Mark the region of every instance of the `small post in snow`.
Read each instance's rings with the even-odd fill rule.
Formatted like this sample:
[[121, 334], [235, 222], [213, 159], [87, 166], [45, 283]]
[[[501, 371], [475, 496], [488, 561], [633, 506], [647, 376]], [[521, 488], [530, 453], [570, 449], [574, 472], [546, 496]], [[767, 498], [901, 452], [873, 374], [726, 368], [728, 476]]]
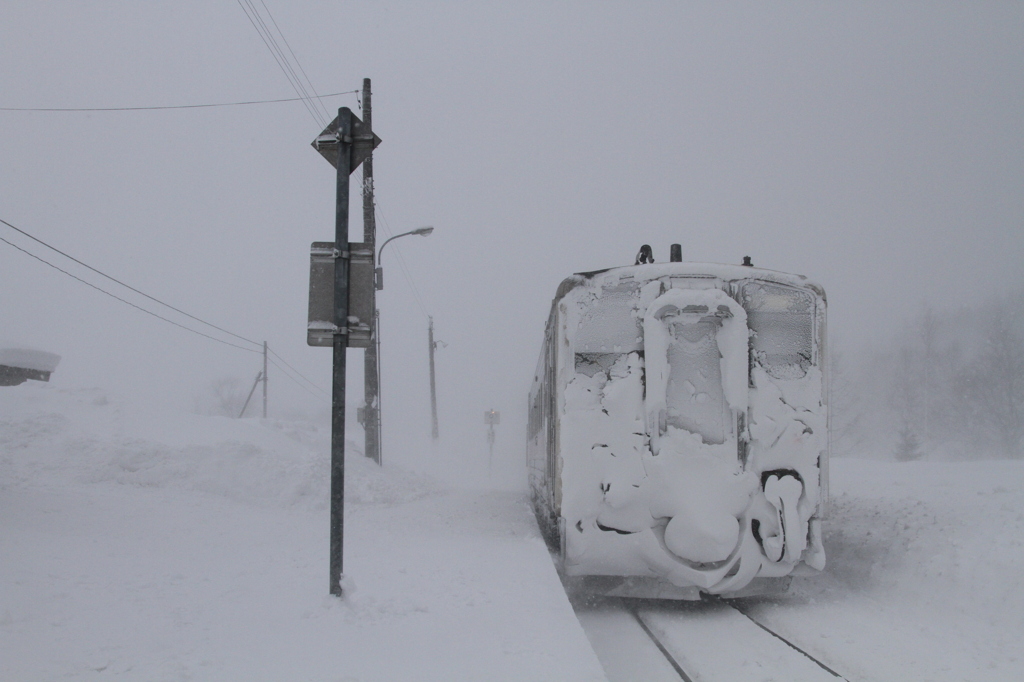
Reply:
[[268, 349], [266, 340], [263, 343], [263, 366], [262, 379], [263, 387], [262, 385], [263, 393], [263, 418], [266, 419], [268, 415], [267, 406], [268, 408], [267, 385], [267, 371], [268, 359], [267, 355]]
[[428, 316], [428, 328], [429, 360], [430, 380], [431, 413], [432, 415], [432, 437], [436, 442], [439, 438], [439, 431], [437, 411], [435, 374], [435, 365], [434, 354], [437, 344], [434, 340], [433, 329], [433, 321], [432, 316]]
[[487, 436], [489, 447], [489, 452], [488, 469], [490, 474], [492, 469], [493, 455], [493, 448], [496, 437], [495, 426], [500, 423], [500, 412], [492, 409], [484, 412], [484, 422], [489, 426]]

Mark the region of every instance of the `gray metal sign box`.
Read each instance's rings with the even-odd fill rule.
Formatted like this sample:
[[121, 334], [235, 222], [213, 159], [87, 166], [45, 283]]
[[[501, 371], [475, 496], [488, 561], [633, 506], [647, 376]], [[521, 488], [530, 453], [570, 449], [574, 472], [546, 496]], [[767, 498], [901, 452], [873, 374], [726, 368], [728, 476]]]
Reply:
[[[307, 345], [332, 347], [336, 329], [334, 323], [334, 296], [335, 242], [314, 242], [311, 246], [309, 304], [307, 335]], [[349, 243], [347, 255], [349, 262], [349, 311], [347, 335], [347, 347], [366, 348], [371, 345], [374, 288], [373, 251], [368, 243]], [[347, 254], [339, 254], [342, 258]]]

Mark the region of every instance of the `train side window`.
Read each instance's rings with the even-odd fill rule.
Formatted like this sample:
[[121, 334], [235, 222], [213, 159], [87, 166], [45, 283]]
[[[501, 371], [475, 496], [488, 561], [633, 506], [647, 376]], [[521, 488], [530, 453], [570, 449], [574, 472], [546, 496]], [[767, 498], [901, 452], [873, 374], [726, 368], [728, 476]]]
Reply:
[[781, 285], [759, 281], [747, 284], [743, 289], [742, 302], [747, 312], [749, 326], [752, 332], [751, 347], [752, 358], [772, 377], [778, 379], [797, 379], [806, 375], [808, 368], [815, 363], [814, 334], [814, 297], [808, 292]]

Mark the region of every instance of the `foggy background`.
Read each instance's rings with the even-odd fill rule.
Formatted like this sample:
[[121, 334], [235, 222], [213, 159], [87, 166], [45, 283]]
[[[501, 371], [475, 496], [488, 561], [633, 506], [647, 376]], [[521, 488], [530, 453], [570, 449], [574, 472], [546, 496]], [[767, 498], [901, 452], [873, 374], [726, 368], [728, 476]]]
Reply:
[[[385, 289], [380, 294], [384, 460], [416, 469], [458, 467], [486, 478], [485, 408], [500, 409], [495, 478], [519, 487], [525, 440], [525, 407], [552, 295], [562, 279], [573, 272], [630, 264], [643, 242], [664, 262], [670, 243], [682, 243], [684, 260], [737, 263], [748, 254], [756, 266], [808, 275], [828, 291], [830, 341], [842, 354], [847, 390], [839, 446], [893, 452], [910, 423], [924, 441], [936, 421], [965, 411], [900, 392], [893, 380], [902, 365], [915, 392], [934, 395], [939, 378], [922, 368], [921, 324], [929, 309], [942, 332], [932, 351], [947, 352], [945, 394], [952, 395], [983, 347], [992, 316], [1020, 309], [1024, 247], [1024, 5], [1008, 3], [709, 4], [645, 3], [435, 3], [267, 2], [267, 7], [319, 94], [358, 90], [364, 77], [372, 78], [374, 131], [384, 140], [374, 155], [379, 245], [390, 235], [433, 224], [432, 236], [397, 239], [384, 252]], [[133, 287], [244, 337], [264, 341], [320, 391], [270, 368], [270, 415], [327, 415], [332, 352], [306, 346], [309, 243], [333, 238], [335, 170], [309, 145], [323, 127], [299, 102], [197, 109], [77, 113], [0, 111], [0, 218]], [[0, 11], [0, 108], [169, 106], [289, 98], [295, 93], [238, 2], [5, 2]], [[119, 397], [162, 410], [209, 410], [217, 384], [247, 392], [261, 364], [261, 356], [203, 338], [128, 307], [0, 242], [0, 339], [58, 353], [64, 359], [50, 381], [55, 388], [102, 387]], [[0, 224], [1, 237], [121, 297], [218, 338], [246, 345], [141, 299]], [[427, 316], [446, 347], [436, 353], [441, 446], [430, 448]], [[349, 407], [353, 414], [362, 394], [362, 351], [349, 351]], [[362, 241], [359, 170], [353, 178], [351, 240]], [[360, 113], [355, 93], [323, 100], [332, 119], [341, 105]], [[901, 415], [899, 405], [923, 403], [914, 415]]]

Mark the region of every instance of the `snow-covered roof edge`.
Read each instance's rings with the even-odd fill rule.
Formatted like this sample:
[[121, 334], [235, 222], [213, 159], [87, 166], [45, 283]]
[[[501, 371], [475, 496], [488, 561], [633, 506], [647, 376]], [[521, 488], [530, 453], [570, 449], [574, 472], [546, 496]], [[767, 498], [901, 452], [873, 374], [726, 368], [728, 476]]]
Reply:
[[8, 366], [44, 372], [54, 372], [61, 359], [59, 355], [52, 353], [24, 347], [0, 347], [0, 365]]
[[638, 265], [622, 266], [587, 272], [575, 273], [561, 282], [554, 298], [553, 306], [574, 288], [588, 282], [601, 284], [601, 280], [606, 278], [612, 282], [631, 277], [636, 280], [647, 281], [669, 276], [707, 276], [716, 277], [724, 281], [734, 281], [752, 278], [794, 286], [810, 287], [826, 301], [824, 287], [803, 275], [788, 273], [750, 266], [716, 263], [688, 262], [665, 262]]

